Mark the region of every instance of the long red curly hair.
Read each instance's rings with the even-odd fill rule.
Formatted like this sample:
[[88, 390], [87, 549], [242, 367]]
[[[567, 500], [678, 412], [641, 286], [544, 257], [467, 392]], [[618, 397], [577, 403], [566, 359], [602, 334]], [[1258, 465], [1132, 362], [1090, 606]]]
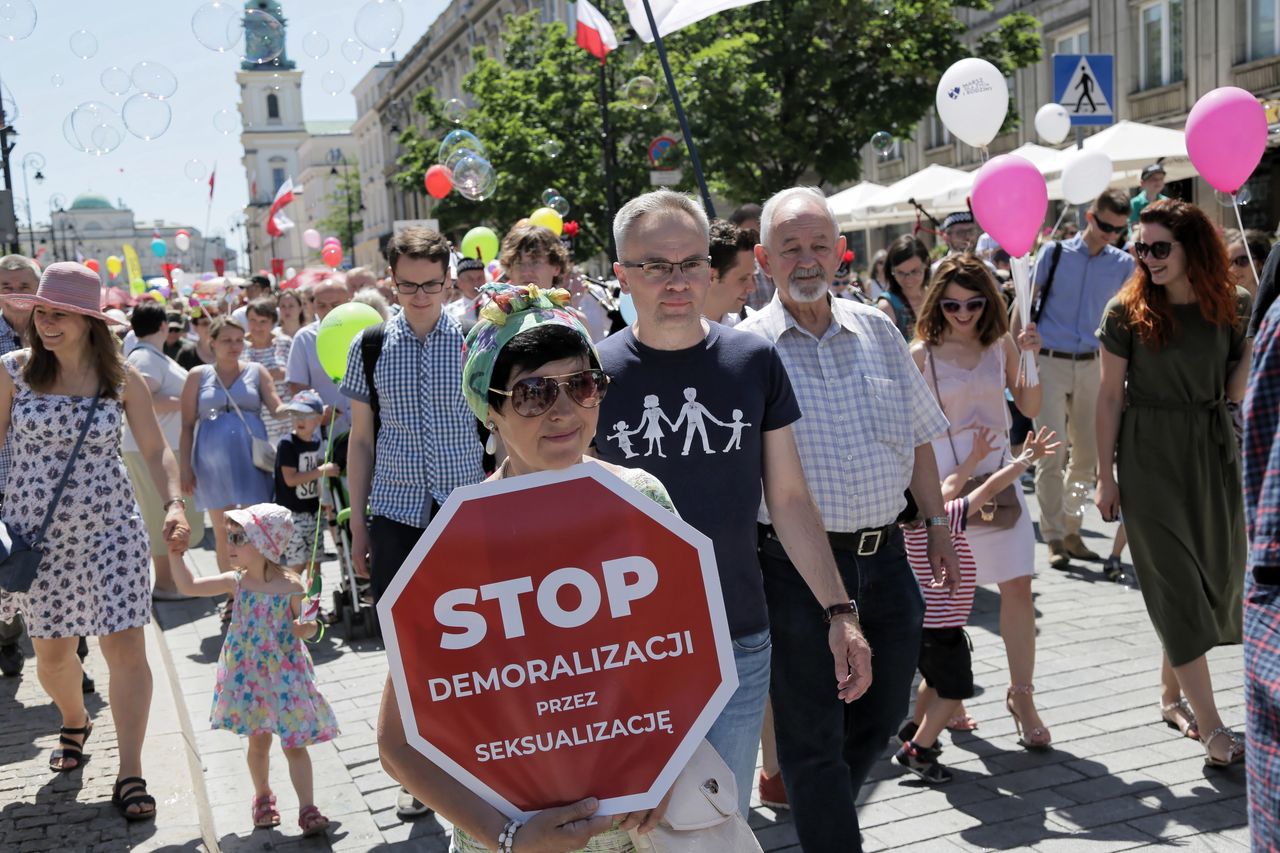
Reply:
[[[1183, 249], [1186, 259], [1186, 274], [1193, 288], [1202, 317], [1214, 325], [1233, 325], [1238, 322], [1235, 289], [1231, 281], [1226, 247], [1212, 224], [1199, 207], [1178, 199], [1164, 199], [1145, 207], [1139, 217], [1141, 224], [1158, 224], [1169, 230]], [[1153, 283], [1145, 261], [1139, 259], [1134, 271], [1119, 293], [1118, 298], [1126, 311], [1130, 325], [1144, 344], [1158, 350], [1167, 343], [1175, 325], [1166, 289]]]

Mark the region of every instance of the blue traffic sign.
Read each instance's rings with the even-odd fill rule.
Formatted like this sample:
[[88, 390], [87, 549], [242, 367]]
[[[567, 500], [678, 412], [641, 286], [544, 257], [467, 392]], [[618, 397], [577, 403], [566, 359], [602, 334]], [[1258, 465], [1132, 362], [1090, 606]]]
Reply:
[[1054, 54], [1053, 59], [1055, 101], [1066, 109], [1071, 118], [1072, 125], [1107, 125], [1115, 122], [1114, 107], [1114, 56], [1110, 54]]

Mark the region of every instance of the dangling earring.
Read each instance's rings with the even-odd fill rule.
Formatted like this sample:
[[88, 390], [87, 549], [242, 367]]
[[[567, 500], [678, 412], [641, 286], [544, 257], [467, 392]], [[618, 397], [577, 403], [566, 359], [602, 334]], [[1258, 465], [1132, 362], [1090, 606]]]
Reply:
[[485, 443], [484, 450], [487, 455], [492, 456], [496, 455], [497, 450], [496, 431], [494, 423], [490, 421], [485, 425], [490, 432]]

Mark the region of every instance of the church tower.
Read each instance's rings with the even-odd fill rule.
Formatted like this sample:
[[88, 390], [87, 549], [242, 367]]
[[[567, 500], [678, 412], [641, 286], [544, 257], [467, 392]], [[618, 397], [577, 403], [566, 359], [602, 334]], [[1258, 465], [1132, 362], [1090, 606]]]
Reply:
[[[304, 250], [298, 228], [275, 240], [274, 255], [271, 240], [265, 229], [265, 221], [276, 192], [287, 179], [297, 179], [300, 173], [298, 150], [307, 137], [304, 121], [301, 89], [303, 74], [287, 56], [284, 47], [286, 20], [279, 0], [247, 0], [245, 26], [246, 52], [281, 50], [270, 60], [259, 64], [247, 56], [236, 75], [240, 90], [242, 161], [249, 186], [249, 203], [246, 213], [251, 271], [270, 270], [272, 257], [283, 258], [289, 266], [302, 258]], [[281, 24], [278, 31], [263, 18], [246, 14], [255, 10], [268, 14]]]

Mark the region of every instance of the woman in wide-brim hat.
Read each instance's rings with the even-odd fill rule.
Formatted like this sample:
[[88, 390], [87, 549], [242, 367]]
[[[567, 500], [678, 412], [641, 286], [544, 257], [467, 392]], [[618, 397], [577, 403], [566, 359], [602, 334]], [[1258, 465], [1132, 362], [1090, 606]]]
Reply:
[[[60, 745], [49, 758], [52, 771], [67, 772], [80, 766], [93, 725], [84, 704], [76, 648], [79, 635], [97, 635], [114, 686], [109, 701], [116, 730], [120, 764], [112, 802], [127, 820], [153, 818], [156, 806], [141, 775], [141, 752], [153, 689], [142, 630], [150, 618], [149, 548], [146, 533], [120, 453], [121, 420], [127, 421], [160, 495], [167, 497], [164, 536], [176, 550], [185, 550], [190, 531], [184, 517], [177, 464], [162, 435], [144, 378], [124, 361], [108, 325], [117, 322], [99, 310], [99, 276], [83, 265], [62, 261], [46, 268], [36, 294], [8, 297], [13, 305], [32, 308], [24, 349], [0, 357], [0, 445], [8, 438], [13, 442], [13, 463], [8, 475], [2, 520], [28, 542], [36, 541], [57, 484], [69, 470], [64, 492], [40, 545], [43, 556], [35, 580], [26, 592], [0, 595], [0, 620], [22, 612], [34, 647], [40, 680], [62, 715]], [[83, 424], [93, 417], [78, 455], [71, 457]]]

